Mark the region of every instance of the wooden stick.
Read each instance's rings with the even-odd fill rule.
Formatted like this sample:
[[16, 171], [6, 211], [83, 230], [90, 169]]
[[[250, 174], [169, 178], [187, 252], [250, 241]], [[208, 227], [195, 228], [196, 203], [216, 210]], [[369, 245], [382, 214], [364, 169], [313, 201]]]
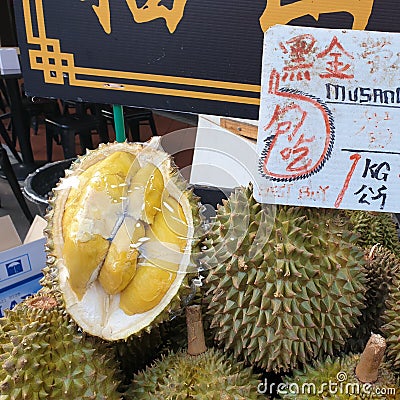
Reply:
[[203, 325], [202, 320], [201, 305], [194, 305], [186, 308], [186, 314], [188, 337], [188, 349], [187, 351], [189, 355], [196, 356], [205, 352], [207, 349], [205, 342]]
[[359, 380], [364, 383], [373, 383], [378, 379], [379, 369], [381, 363], [383, 358], [386, 347], [386, 343], [384, 338], [377, 334], [372, 334], [363, 352], [360, 357], [360, 360], [356, 368], [356, 375]]

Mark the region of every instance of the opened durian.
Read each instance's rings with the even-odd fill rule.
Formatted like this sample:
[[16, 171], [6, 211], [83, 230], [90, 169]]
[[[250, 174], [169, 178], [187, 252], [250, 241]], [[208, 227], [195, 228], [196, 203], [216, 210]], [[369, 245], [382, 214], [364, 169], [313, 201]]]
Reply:
[[180, 289], [186, 286], [187, 274], [194, 271], [191, 261], [191, 249], [194, 242], [194, 227], [198, 214], [197, 202], [172, 164], [170, 157], [150, 144], [128, 143], [116, 143], [100, 146], [97, 150], [89, 152], [74, 164], [54, 191], [55, 195], [51, 203], [52, 209], [48, 216], [48, 250], [50, 262], [44, 284], [57, 287], [62, 294], [66, 309], [84, 331], [108, 340], [123, 339], [150, 328], [168, 317], [168, 310], [178, 307]]
[[14, 309], [5, 311], [5, 317], [0, 318], [0, 398], [4, 400], [36, 400], [40, 399], [59, 400], [75, 399], [90, 400], [114, 400], [121, 399], [121, 394], [116, 391], [119, 383], [117, 374], [119, 369], [118, 365], [113, 358], [109, 347], [97, 339], [89, 337], [79, 331], [56, 297], [46, 294], [39, 294], [17, 305]]
[[383, 324], [382, 316], [386, 309], [385, 303], [388, 298], [390, 292], [394, 287], [394, 279], [400, 276], [400, 260], [391, 251], [380, 245], [375, 245], [366, 249], [366, 263], [364, 267], [367, 279], [366, 286], [365, 300], [366, 308], [362, 310], [362, 314], [359, 318], [359, 322], [356, 327], [352, 330], [351, 337], [348, 341], [346, 346], [346, 350], [355, 353], [363, 350], [370, 336], [371, 332], [377, 333], [381, 333], [381, 327]]
[[357, 237], [349, 229], [345, 219], [339, 211], [324, 209], [262, 205], [256, 202], [252, 195], [252, 187], [237, 189], [217, 212], [215, 223], [204, 243], [205, 253], [203, 264], [210, 268], [206, 283], [209, 287], [209, 312], [213, 318], [212, 327], [216, 327], [216, 340], [227, 350], [232, 350], [236, 357], [243, 356], [246, 361], [274, 372], [286, 371], [314, 358], [333, 353], [342, 347], [364, 306], [365, 276], [362, 270], [365, 255], [355, 243]]
[[314, 362], [313, 366], [305, 365], [304, 370], [295, 370], [292, 377], [284, 377], [282, 389], [279, 393], [283, 399], [307, 400], [328, 399], [345, 400], [349, 399], [356, 400], [368, 399], [373, 400], [400, 400], [400, 386], [398, 380], [390, 369], [389, 365], [382, 363], [382, 358], [385, 348], [385, 341], [380, 335], [372, 335], [363, 353], [335, 358], [328, 357], [323, 361]]
[[257, 375], [253, 373], [252, 369], [244, 366], [243, 362], [239, 362], [233, 358], [216, 349], [207, 349], [204, 340], [204, 334], [202, 326], [200, 306], [190, 306], [188, 317], [188, 349], [165, 355], [150, 367], [135, 375], [131, 388], [126, 393], [126, 399], [131, 400], [149, 399], [170, 400], [184, 399], [225, 400], [243, 400], [264, 398], [257, 391], [260, 382]]
[[390, 295], [387, 301], [387, 309], [383, 316], [384, 323], [386, 324], [381, 327], [386, 340], [388, 348], [387, 351], [387, 361], [393, 368], [397, 374], [400, 374], [400, 276], [397, 276], [392, 286]]

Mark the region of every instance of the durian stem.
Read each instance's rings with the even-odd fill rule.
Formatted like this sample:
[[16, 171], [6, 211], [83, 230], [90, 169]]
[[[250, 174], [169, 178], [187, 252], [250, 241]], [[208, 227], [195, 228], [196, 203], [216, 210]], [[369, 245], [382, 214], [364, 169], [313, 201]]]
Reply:
[[38, 295], [31, 298], [28, 298], [25, 302], [25, 303], [28, 307], [38, 309], [45, 310], [49, 310], [54, 308], [57, 307], [57, 301], [53, 296], [49, 295]]
[[186, 308], [186, 315], [188, 338], [188, 348], [187, 352], [189, 355], [196, 356], [205, 352], [207, 349], [205, 342], [204, 332], [202, 320], [201, 305], [194, 305]]
[[386, 343], [384, 338], [377, 334], [372, 334], [363, 352], [360, 357], [360, 360], [356, 368], [356, 375], [359, 380], [364, 383], [371, 383], [375, 382], [378, 378], [379, 368], [383, 358], [386, 347]]

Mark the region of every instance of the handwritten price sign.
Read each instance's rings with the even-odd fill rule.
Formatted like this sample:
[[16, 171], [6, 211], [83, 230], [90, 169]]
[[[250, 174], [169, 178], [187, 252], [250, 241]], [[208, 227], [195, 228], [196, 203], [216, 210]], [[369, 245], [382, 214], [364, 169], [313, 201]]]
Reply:
[[257, 148], [259, 159], [254, 196], [260, 202], [335, 208], [357, 209], [393, 212], [400, 212], [400, 34], [293, 27], [278, 25], [266, 31], [264, 42], [261, 100]]

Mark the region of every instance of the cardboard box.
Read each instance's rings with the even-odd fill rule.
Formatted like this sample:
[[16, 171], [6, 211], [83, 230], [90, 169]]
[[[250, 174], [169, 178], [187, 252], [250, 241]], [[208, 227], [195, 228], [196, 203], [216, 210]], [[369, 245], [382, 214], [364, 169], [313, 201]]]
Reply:
[[46, 265], [45, 239], [43, 231], [47, 224], [45, 220], [39, 216], [36, 216], [23, 244], [9, 216], [0, 217], [0, 316], [3, 316], [5, 309], [11, 309], [25, 298], [37, 292], [41, 287], [39, 281], [42, 277], [42, 270]]

